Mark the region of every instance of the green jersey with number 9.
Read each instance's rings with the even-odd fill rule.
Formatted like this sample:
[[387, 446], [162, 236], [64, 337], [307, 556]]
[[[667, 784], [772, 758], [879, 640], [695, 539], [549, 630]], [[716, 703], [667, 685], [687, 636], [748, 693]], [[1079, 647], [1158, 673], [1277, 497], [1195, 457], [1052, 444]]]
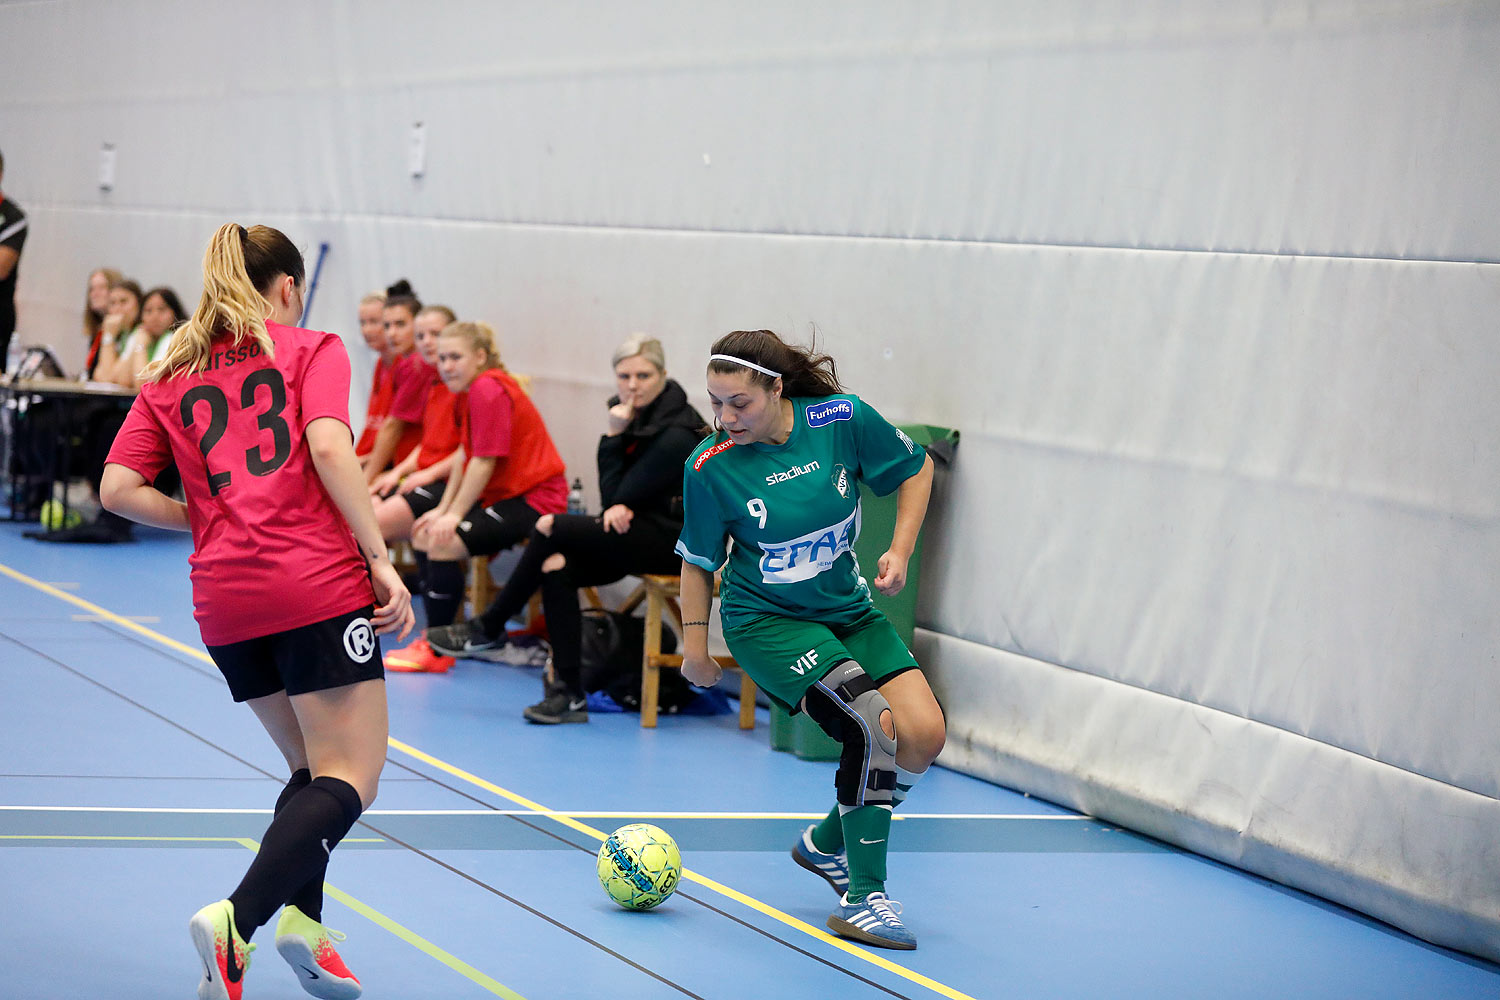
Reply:
[[922, 469], [926, 453], [857, 396], [844, 394], [813, 398], [792, 398], [793, 425], [786, 443], [736, 445], [721, 432], [704, 440], [684, 464], [684, 526], [675, 550], [686, 561], [711, 572], [724, 567], [721, 590], [721, 617], [727, 628], [765, 614], [838, 624], [853, 622], [870, 604], [869, 590], [852, 548], [860, 530], [859, 480], [884, 497]]

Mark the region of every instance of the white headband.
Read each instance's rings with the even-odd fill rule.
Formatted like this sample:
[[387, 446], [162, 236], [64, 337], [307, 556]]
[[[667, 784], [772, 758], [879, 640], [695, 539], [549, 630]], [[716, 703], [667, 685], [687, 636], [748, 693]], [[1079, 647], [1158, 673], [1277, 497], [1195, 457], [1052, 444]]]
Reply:
[[720, 360], [729, 362], [758, 371], [773, 378], [780, 378], [782, 374], [750, 361], [734, 356], [723, 354], [712, 354], [710, 360]]

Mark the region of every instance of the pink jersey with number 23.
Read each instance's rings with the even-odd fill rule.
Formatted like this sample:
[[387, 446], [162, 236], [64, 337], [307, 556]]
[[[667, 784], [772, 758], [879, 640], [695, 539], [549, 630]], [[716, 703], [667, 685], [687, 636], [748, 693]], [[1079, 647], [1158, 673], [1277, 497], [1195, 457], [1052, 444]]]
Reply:
[[267, 358], [252, 338], [236, 344], [226, 335], [216, 338], [208, 367], [198, 374], [155, 381], [143, 387], [111, 449], [108, 461], [135, 470], [151, 482], [170, 461], [176, 464], [183, 481], [194, 548], [190, 561], [196, 619], [206, 645], [223, 645], [314, 623], [372, 604], [374, 597], [366, 566], [346, 522], [319, 479], [304, 434], [312, 420], [330, 416], [347, 426], [350, 365], [345, 346], [336, 335], [267, 323], [275, 358]]

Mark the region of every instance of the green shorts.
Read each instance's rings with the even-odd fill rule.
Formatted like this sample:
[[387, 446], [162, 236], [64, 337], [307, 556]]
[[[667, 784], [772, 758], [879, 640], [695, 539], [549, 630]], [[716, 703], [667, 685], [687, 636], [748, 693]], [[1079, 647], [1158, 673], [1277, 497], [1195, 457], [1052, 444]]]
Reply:
[[731, 655], [769, 697], [795, 714], [807, 690], [837, 664], [853, 659], [877, 685], [885, 678], [917, 666], [917, 662], [883, 614], [872, 606], [848, 625], [828, 624], [765, 614], [723, 632]]

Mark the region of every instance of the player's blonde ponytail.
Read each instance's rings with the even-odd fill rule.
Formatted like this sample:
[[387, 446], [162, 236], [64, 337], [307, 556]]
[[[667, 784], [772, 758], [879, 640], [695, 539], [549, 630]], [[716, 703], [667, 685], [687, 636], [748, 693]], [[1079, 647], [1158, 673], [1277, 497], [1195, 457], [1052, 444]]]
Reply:
[[203, 293], [192, 317], [175, 332], [165, 356], [145, 369], [146, 382], [204, 371], [210, 361], [213, 337], [224, 332], [232, 333], [234, 345], [253, 338], [267, 358], [273, 355], [273, 346], [265, 324], [271, 308], [265, 295], [279, 276], [290, 275], [300, 284], [305, 271], [301, 254], [285, 235], [265, 225], [247, 228], [231, 222], [220, 227], [213, 236], [203, 259]]

